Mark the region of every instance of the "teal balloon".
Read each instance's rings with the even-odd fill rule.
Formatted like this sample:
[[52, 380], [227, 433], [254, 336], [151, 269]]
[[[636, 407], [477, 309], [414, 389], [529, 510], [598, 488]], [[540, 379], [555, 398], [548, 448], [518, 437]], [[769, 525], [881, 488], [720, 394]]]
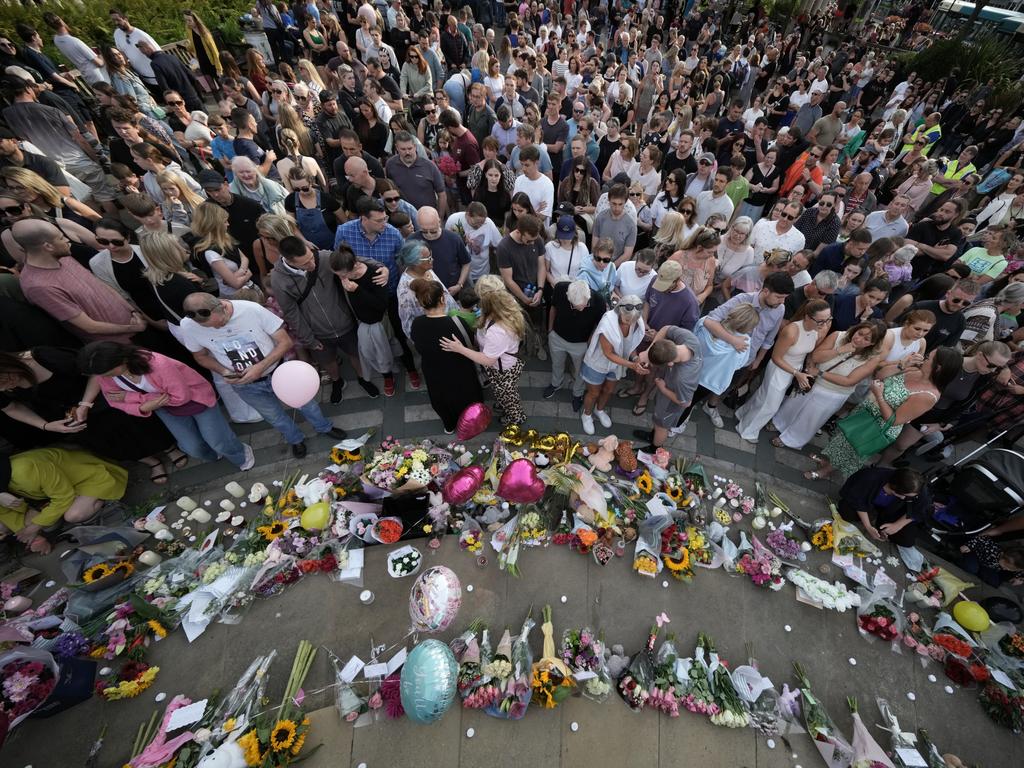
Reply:
[[428, 724], [440, 719], [453, 703], [456, 691], [458, 664], [450, 648], [438, 639], [428, 639], [417, 645], [410, 653], [402, 669], [400, 677], [400, 693], [402, 705], [408, 718], [417, 723]]

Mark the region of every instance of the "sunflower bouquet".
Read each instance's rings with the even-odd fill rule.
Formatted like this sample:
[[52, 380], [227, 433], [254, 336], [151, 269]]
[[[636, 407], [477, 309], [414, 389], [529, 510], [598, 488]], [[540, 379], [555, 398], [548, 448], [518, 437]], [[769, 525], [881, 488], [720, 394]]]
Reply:
[[813, 547], [820, 551], [831, 551], [834, 547], [835, 541], [833, 527], [831, 519], [821, 519], [812, 523], [812, 531], [810, 541]]
[[546, 604], [542, 612], [543, 622], [541, 626], [543, 638], [542, 658], [532, 665], [532, 702], [546, 709], [552, 709], [571, 695], [575, 684], [569, 666], [556, 654], [554, 638], [551, 606]]

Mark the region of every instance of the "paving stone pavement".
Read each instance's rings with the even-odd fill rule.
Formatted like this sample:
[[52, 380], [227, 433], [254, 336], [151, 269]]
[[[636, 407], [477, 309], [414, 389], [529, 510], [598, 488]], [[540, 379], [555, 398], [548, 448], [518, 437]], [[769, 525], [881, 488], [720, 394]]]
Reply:
[[[852, 615], [822, 612], [795, 601], [789, 586], [779, 593], [762, 592], [721, 571], [699, 571], [690, 585], [643, 579], [629, 572], [628, 557], [601, 568], [592, 560], [556, 546], [521, 556], [522, 577], [509, 577], [492, 562], [482, 569], [448, 537], [434, 558], [455, 570], [465, 588], [459, 619], [440, 639], [447, 641], [476, 617], [483, 617], [498, 634], [506, 624], [516, 630], [528, 610], [553, 604], [557, 639], [564, 627], [588, 624], [631, 651], [640, 647], [653, 616], [665, 611], [683, 652], [689, 654], [699, 630], [713, 634], [725, 658], [741, 664], [750, 642], [763, 670], [778, 684], [792, 682], [791, 661], [804, 661], [819, 697], [848, 736], [847, 695], [858, 696], [866, 722], [877, 723], [874, 697], [889, 698], [907, 730], [926, 725], [944, 749], [990, 768], [1023, 764], [1021, 740], [987, 721], [970, 690], [946, 695], [941, 670], [866, 642], [858, 635]], [[678, 720], [651, 712], [631, 714], [614, 695], [602, 705], [574, 697], [554, 712], [529, 711], [525, 719], [513, 724], [455, 707], [438, 723], [424, 728], [403, 720], [354, 729], [329, 709], [318, 712], [309, 742], [326, 746], [304, 764], [308, 768], [448, 768], [472, 768], [534, 765], [594, 768], [704, 766], [711, 768], [789, 768], [821, 765], [810, 740], [798, 735], [772, 749], [752, 732], [713, 727], [706, 719], [685, 712]], [[406, 632], [409, 582], [384, 576], [385, 547], [368, 549], [364, 582], [378, 597], [370, 608], [359, 604], [357, 588], [312, 576], [273, 600], [257, 601], [237, 626], [214, 625], [190, 646], [179, 630], [150, 649], [150, 661], [163, 668], [154, 688], [133, 701], [106, 703], [93, 699], [47, 721], [30, 720], [13, 732], [0, 760], [7, 767], [81, 765], [102, 723], [111, 725], [99, 766], [122, 766], [137, 729], [164, 706], [154, 702], [155, 693], [185, 694], [196, 700], [234, 682], [253, 656], [276, 647], [280, 656], [271, 672], [270, 700], [275, 702], [286, 680], [295, 642], [303, 638], [343, 656], [367, 654], [370, 643], [395, 642]], [[751, 490], [755, 478], [770, 484], [803, 519], [820, 517], [825, 507], [821, 493], [835, 492], [835, 485], [809, 485], [800, 474], [809, 461], [794, 452], [776, 450], [765, 438], [755, 445], [739, 440], [726, 408], [726, 429], [715, 430], [702, 412], [695, 413], [688, 432], [672, 441], [671, 448], [704, 461], [709, 472], [727, 476]], [[308, 458], [296, 462], [275, 432], [259, 424], [235, 426], [257, 451], [258, 467], [245, 475], [222, 462], [190, 464], [161, 489], [151, 485], [143, 472], [134, 471], [128, 501], [142, 511], [184, 495], [217, 500], [229, 480], [268, 482], [300, 470], [314, 472], [325, 466], [331, 439], [311, 436]], [[423, 390], [409, 392], [402, 376], [396, 397], [371, 399], [351, 380], [342, 403], [322, 408], [353, 436], [372, 428], [376, 436], [429, 437], [448, 442]], [[578, 439], [585, 437], [566, 390], [545, 401], [540, 395], [549, 377], [535, 360], [525, 372], [522, 391], [532, 426], [542, 432], [568, 431]], [[322, 652], [307, 679], [307, 707], [330, 707], [331, 668]], [[627, 400], [614, 401], [612, 431], [625, 438], [648, 419], [631, 415]], [[28, 558], [26, 562], [55, 573], [55, 559]], [[539, 627], [531, 634], [535, 650], [541, 645]], [[493, 440], [494, 427], [478, 441]], [[825, 564], [815, 553], [811, 568]]]

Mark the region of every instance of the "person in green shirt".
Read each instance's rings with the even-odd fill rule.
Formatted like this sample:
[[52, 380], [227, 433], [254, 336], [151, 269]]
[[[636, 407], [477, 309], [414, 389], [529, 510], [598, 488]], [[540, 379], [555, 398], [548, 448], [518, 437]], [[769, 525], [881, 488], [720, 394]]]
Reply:
[[746, 160], [741, 156], [733, 156], [730, 161], [730, 166], [732, 167], [734, 175], [732, 180], [726, 185], [725, 192], [726, 196], [730, 198], [734, 205], [734, 216], [739, 211], [740, 205], [750, 194], [750, 182], [746, 179], [744, 175], [746, 168]]
[[990, 226], [982, 235], [981, 245], [968, 249], [958, 260], [968, 266], [971, 270], [973, 278], [980, 283], [990, 282], [1000, 277], [1009, 263], [1003, 254], [1015, 244], [1009, 241], [1015, 239], [1008, 226], [1004, 224]]
[[[121, 499], [126, 491], [128, 473], [124, 468], [84, 451], [47, 447], [10, 455], [0, 455], [0, 539], [12, 534], [33, 552], [43, 554], [50, 551], [51, 545], [43, 534], [44, 529], [55, 526], [62, 521], [72, 524], [86, 523], [96, 516], [104, 501]], [[33, 502], [43, 502], [38, 510]]]

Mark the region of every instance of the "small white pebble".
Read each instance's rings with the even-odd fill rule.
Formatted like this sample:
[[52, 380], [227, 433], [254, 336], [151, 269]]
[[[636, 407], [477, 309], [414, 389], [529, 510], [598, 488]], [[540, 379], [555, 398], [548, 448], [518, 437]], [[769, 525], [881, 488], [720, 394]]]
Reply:
[[913, 692], [909, 692], [906, 694], [909, 701], [916, 701], [916, 696]]
[[474, 588], [472, 584], [470, 584], [466, 586], [466, 590], [467, 592], [471, 592], [475, 589]]
[[776, 745], [776, 744], [774, 740], [769, 738], [766, 743], [769, 749], [774, 749]]
[[161, 702], [166, 699], [167, 694], [163, 692], [159, 692], [153, 699], [157, 702]]
[[951, 685], [947, 685], [943, 688], [947, 694], [952, 694], [954, 693], [954, 689]]
[[577, 732], [579, 728], [579, 726], [578, 722], [574, 721], [570, 724], [570, 728], [572, 732]]
[[475, 729], [473, 728], [468, 728], [466, 732], [466, 737], [469, 738], [473, 738], [475, 734]]
[[663, 580], [662, 584], [663, 588], [668, 588], [669, 584], [670, 583], [666, 580]]
[[560, 599], [561, 602], [563, 603], [567, 603], [567, 596], [563, 595], [562, 595]]
[[275, 618], [281, 618], [281, 617], [282, 614], [279, 612], [276, 613], [275, 614]]
[[928, 677], [929, 682], [933, 683], [937, 682], [937, 677], [933, 674], [929, 674]]
[[113, 670], [109, 667], [104, 667], [99, 670], [99, 674], [100, 676], [104, 676], [109, 675], [112, 671]]
[[248, 502], [244, 501], [240, 502], [239, 506], [244, 508], [245, 507], [246, 507]]
[[52, 580], [50, 580], [46, 582], [45, 587], [50, 588], [56, 585], [56, 581]]
[[798, 758], [798, 754], [797, 753], [793, 753], [791, 756], [791, 759], [795, 759], [794, 760]]
[[[365, 762], [363, 763], [358, 764], [357, 768], [367, 768], [367, 764]], [[280, 485], [280, 481], [275, 481], [275, 485]]]
[[211, 506], [212, 502], [211, 500], [208, 500], [204, 501], [204, 506], [208, 506], [207, 507]]
[[850, 657], [848, 661], [851, 666], [855, 666], [857, 665], [857, 661], [854, 657]]
[[792, 627], [788, 624], [784, 626], [784, 630], [787, 632], [791, 632], [792, 631]]

